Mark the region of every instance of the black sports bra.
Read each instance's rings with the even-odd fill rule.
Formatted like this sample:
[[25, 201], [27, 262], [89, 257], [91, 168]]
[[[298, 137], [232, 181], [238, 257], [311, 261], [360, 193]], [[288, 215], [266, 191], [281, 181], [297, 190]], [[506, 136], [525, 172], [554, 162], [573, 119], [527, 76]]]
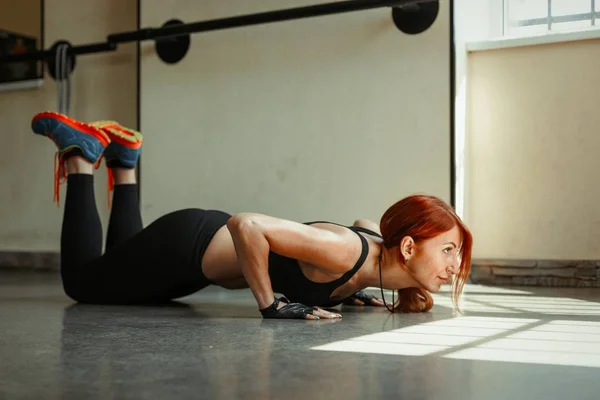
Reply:
[[[303, 273], [299, 265], [298, 260], [280, 255], [273, 252], [269, 252], [269, 274], [272, 286], [274, 292], [282, 294], [288, 298], [292, 302], [298, 302], [310, 306], [331, 307], [341, 303], [344, 300], [332, 301], [330, 297], [333, 291], [350, 280], [362, 266], [368, 254], [369, 249], [367, 241], [359, 232], [367, 233], [374, 236], [381, 237], [378, 233], [362, 227], [347, 226], [334, 223], [332, 224], [343, 226], [355, 232], [360, 238], [362, 245], [361, 255], [351, 270], [347, 271], [344, 275], [334, 281], [323, 283], [314, 282], [308, 279]], [[308, 225], [318, 223], [332, 223], [327, 221], [313, 221], [313, 222], [304, 223]]]

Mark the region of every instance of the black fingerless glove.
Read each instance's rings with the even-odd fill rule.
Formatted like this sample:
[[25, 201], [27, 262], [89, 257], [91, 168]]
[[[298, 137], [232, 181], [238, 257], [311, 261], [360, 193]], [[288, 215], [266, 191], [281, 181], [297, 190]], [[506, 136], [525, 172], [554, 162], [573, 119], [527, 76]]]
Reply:
[[[283, 319], [305, 319], [308, 314], [312, 314], [313, 308], [299, 303], [290, 303], [288, 299], [283, 296], [280, 298], [275, 298], [273, 303], [269, 307], [259, 310], [264, 318]], [[282, 301], [287, 304], [279, 309], [278, 310], [279, 303]]]
[[362, 291], [359, 291], [342, 302], [344, 303], [342, 304], [349, 305], [354, 305], [353, 300], [353, 299], [357, 299], [361, 301], [366, 305], [370, 305], [370, 300], [377, 299], [376, 296], [367, 294]]

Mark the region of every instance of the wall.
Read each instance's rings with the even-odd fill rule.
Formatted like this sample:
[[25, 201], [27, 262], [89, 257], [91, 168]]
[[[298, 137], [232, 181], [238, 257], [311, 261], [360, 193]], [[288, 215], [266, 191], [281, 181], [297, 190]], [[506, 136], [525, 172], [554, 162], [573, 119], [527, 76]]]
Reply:
[[502, 37], [503, 31], [503, 25], [502, 16], [504, 5], [502, 1], [492, 0], [454, 0], [454, 30], [455, 52], [455, 144], [456, 182], [456, 211], [461, 217], [465, 217], [465, 210], [468, 206], [465, 194], [470, 181], [469, 173], [472, 167], [467, 164], [468, 160], [465, 156], [466, 136], [466, 119], [468, 70], [466, 46], [468, 42]]
[[[218, 208], [229, 212], [254, 211], [296, 220], [326, 219], [348, 223], [360, 216], [378, 221], [384, 209], [400, 198], [416, 192], [428, 192], [450, 201], [449, 2], [441, 2], [440, 16], [430, 30], [417, 36], [403, 35], [393, 24], [389, 8], [192, 35], [191, 52], [177, 65], [166, 65], [155, 55], [152, 42], [143, 45], [141, 126], [146, 138], [142, 162], [142, 209], [146, 223], [174, 209], [187, 207]], [[142, 27], [161, 26], [167, 19], [178, 18], [186, 22], [314, 4], [315, 0], [210, 1], [172, 0], [159, 3], [142, 0]]]
[[[0, 92], [0, 148], [4, 149], [0, 162], [0, 222], [0, 251], [15, 250], [30, 251], [58, 251], [62, 216], [62, 210], [52, 203], [53, 191], [53, 158], [56, 148], [50, 140], [34, 135], [30, 129], [31, 118], [38, 112], [57, 109], [56, 85], [47, 73], [41, 90]], [[71, 116], [86, 121], [111, 118], [131, 126], [136, 126], [136, 44], [121, 45], [116, 53], [105, 53], [80, 57], [72, 78]], [[49, 48], [56, 40], [65, 39], [76, 45], [104, 41], [109, 33], [136, 29], [136, 1], [100, 0], [89, 1], [63, 0], [47, 0], [45, 6], [45, 47]], [[105, 227], [107, 219], [106, 173], [104, 163], [96, 176], [96, 196], [101, 217]], [[64, 202], [66, 186], [61, 186], [61, 198]]]
[[0, 29], [34, 37], [41, 41], [41, 4], [40, 0], [0, 0], [0, 25]]
[[484, 258], [549, 260], [600, 260], [600, 189], [598, 183], [600, 136], [597, 132], [600, 121], [596, 103], [600, 72], [596, 65], [600, 55], [600, 39], [476, 52], [469, 54], [467, 155], [471, 166], [469, 188], [466, 193], [469, 205], [466, 217], [476, 237], [475, 257]]

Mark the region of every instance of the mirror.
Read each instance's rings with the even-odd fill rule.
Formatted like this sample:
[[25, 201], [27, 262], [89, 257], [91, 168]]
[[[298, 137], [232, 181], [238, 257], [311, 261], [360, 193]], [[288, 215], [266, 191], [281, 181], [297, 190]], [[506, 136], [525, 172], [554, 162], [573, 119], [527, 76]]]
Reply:
[[[42, 50], [44, 45], [43, 40], [43, 0], [0, 0], [0, 55], [19, 54]], [[43, 75], [43, 63], [39, 61], [24, 61], [0, 64], [0, 87], [23, 88], [40, 86]]]

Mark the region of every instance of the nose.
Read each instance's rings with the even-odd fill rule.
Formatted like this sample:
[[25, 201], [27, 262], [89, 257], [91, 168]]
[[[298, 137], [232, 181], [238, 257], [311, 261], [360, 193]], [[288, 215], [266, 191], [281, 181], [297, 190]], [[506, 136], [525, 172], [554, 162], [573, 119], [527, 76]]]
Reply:
[[457, 262], [453, 262], [448, 266], [446, 270], [448, 274], [456, 275], [459, 267]]

